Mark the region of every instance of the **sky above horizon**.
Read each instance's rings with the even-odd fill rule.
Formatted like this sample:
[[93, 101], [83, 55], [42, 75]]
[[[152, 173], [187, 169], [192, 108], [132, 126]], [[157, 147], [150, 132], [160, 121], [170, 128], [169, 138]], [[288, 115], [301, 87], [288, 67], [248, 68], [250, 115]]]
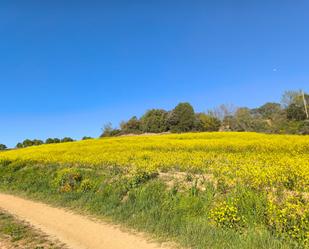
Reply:
[[98, 137], [105, 122], [112, 122], [114, 126], [134, 115], [139, 116], [146, 110], [152, 108], [172, 109], [178, 102], [189, 101], [197, 111], [205, 111], [223, 103], [233, 104], [239, 106], [257, 107], [268, 101], [279, 102], [283, 91], [292, 89], [309, 91], [309, 1], [276, 0], [234, 1], [191, 1], [171, 0], [144, 1], [138, 0], [92, 1], [48, 1], [13, 1], [5, 0], [0, 2], [0, 83], [1, 95], [0, 116], [0, 142], [14, 148], [17, 142], [27, 139], [69, 136], [79, 140], [84, 135]]

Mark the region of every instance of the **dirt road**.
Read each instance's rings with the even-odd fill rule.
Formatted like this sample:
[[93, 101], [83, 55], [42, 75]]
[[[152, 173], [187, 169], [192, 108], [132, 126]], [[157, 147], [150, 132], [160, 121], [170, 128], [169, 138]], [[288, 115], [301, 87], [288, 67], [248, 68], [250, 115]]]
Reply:
[[45, 204], [32, 201], [10, 195], [0, 193], [0, 207], [15, 215], [19, 218], [25, 220], [48, 235], [55, 237], [62, 242], [66, 244], [73, 249], [153, 249], [164, 248], [157, 244], [147, 241], [142, 235], [129, 233], [122, 231], [117, 227], [107, 223], [99, 222], [94, 221], [80, 215], [72, 213], [62, 209], [49, 206]]

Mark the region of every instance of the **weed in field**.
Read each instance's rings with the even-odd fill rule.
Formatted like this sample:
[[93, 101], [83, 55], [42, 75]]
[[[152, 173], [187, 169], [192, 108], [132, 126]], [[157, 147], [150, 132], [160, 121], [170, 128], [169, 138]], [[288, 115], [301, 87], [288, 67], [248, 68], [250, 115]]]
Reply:
[[62, 192], [70, 192], [75, 190], [78, 189], [79, 186], [82, 180], [82, 176], [78, 169], [74, 168], [65, 168], [58, 171], [56, 177], [54, 181], [54, 185], [57, 186], [59, 191]]

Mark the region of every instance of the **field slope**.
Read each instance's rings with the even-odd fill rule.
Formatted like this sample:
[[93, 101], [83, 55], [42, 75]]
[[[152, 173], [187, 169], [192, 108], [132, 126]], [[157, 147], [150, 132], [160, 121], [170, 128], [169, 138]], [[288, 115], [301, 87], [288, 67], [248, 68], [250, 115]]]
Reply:
[[119, 137], [88, 140], [68, 143], [45, 145], [16, 150], [12, 150], [0, 153], [0, 188], [4, 191], [8, 191], [66, 206], [101, 216], [108, 217], [117, 222], [152, 233], [163, 239], [170, 238], [185, 246], [196, 248], [302, 248], [308, 247], [309, 227], [309, 206], [308, 202], [309, 182], [309, 136], [270, 135], [251, 133], [189, 133], [152, 136]]

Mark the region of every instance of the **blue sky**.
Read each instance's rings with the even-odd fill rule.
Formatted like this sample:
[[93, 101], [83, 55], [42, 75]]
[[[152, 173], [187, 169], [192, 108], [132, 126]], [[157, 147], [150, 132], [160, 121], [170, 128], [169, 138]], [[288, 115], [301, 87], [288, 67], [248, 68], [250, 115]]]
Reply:
[[256, 107], [268, 101], [279, 101], [283, 90], [302, 89], [309, 92], [309, 1], [302, 0], [208, 1], [181, 0], [147, 1], [138, 0], [92, 1], [59, 1], [20, 1], [2, 0], [0, 4], [0, 77], [1, 102], [0, 109], [0, 142], [12, 146], [26, 138], [41, 138], [70, 136], [77, 139], [85, 135], [98, 136], [104, 123], [111, 121], [115, 126], [121, 121], [135, 115], [140, 116], [145, 110], [153, 107], [171, 109], [180, 101], [189, 101], [197, 111], [203, 111], [223, 103], [232, 103], [237, 106]]

